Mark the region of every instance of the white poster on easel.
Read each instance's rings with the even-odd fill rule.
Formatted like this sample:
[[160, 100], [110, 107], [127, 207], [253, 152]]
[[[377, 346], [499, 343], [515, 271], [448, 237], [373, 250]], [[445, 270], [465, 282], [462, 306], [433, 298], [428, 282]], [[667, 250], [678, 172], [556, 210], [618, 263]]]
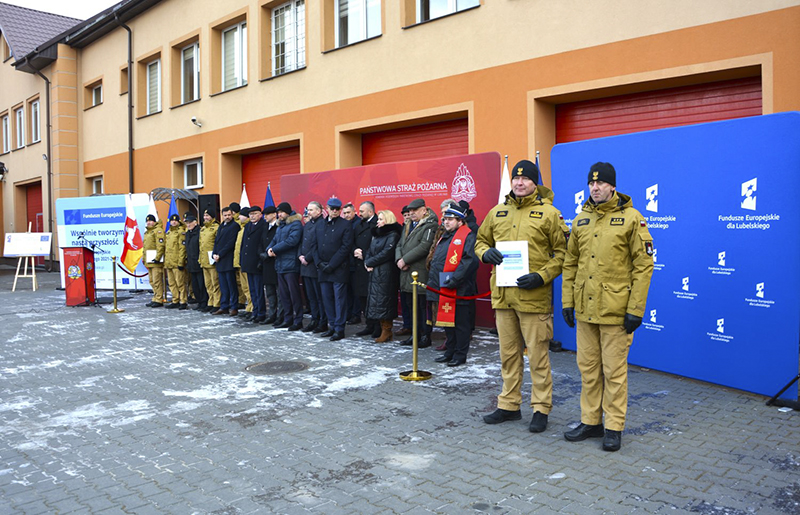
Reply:
[[45, 257], [49, 256], [52, 242], [52, 233], [7, 233], [4, 242], [3, 257], [24, 257], [28, 256]]

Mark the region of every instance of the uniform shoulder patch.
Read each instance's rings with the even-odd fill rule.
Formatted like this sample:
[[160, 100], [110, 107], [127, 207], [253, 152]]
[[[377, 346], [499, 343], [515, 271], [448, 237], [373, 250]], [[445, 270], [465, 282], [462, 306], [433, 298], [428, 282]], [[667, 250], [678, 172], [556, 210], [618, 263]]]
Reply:
[[640, 222], [640, 226], [644, 228], [648, 227], [647, 226], [647, 224], [645, 220], [643, 218]]
[[611, 218], [610, 225], [612, 225], [619, 226], [624, 225], [625, 219], [620, 217], [616, 217], [618, 218]]
[[577, 221], [577, 226], [579, 226], [588, 225], [590, 221], [589, 218], [583, 218], [578, 220]]
[[543, 218], [543, 212], [541, 211], [532, 211], [529, 213], [529, 217], [531, 218], [535, 218], [539, 219]]
[[647, 255], [652, 256], [654, 255], [654, 249], [653, 242], [651, 241], [646, 241], [644, 242], [645, 248], [645, 252], [646, 250]]
[[497, 217], [507, 217], [508, 213], [508, 211], [507, 210], [503, 210], [501, 211], [497, 211], [495, 215]]

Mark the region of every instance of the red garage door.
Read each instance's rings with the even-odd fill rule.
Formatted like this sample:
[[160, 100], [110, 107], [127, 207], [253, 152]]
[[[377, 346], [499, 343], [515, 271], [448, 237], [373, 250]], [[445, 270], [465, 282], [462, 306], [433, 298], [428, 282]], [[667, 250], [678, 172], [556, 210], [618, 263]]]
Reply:
[[[41, 181], [26, 186], [26, 222], [25, 231], [28, 231], [28, 224], [30, 224], [31, 232], [44, 232], [42, 189]], [[44, 262], [44, 258], [36, 258], [35, 263], [41, 266]]]
[[752, 77], [619, 96], [558, 105], [556, 109], [556, 142], [560, 143], [679, 126], [758, 115], [762, 114], [761, 77]]
[[246, 155], [242, 155], [242, 179], [246, 187], [247, 193], [251, 204], [263, 207], [267, 186], [269, 182], [273, 198], [276, 204], [280, 203], [280, 179], [282, 175], [300, 173], [300, 159], [299, 146]]
[[366, 133], [362, 135], [362, 165], [402, 161], [427, 159], [469, 154], [468, 119], [463, 119], [432, 123], [372, 133]]

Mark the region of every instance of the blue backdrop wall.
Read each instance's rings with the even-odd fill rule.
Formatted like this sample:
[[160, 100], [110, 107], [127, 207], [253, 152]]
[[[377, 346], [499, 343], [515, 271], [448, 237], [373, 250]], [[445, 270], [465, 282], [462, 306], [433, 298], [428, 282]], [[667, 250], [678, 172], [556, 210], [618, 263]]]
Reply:
[[[642, 327], [635, 332], [629, 363], [771, 396], [797, 375], [800, 343], [800, 121], [800, 113], [791, 112], [556, 145], [551, 155], [555, 204], [569, 225], [588, 196], [587, 179], [589, 167], [598, 160], [612, 163], [617, 171], [617, 190], [632, 197], [634, 206], [646, 217], [655, 245], [654, 270]], [[569, 349], [575, 350], [575, 332], [561, 320], [561, 279], [556, 284], [555, 336]], [[797, 398], [797, 389], [790, 389], [786, 397]]]

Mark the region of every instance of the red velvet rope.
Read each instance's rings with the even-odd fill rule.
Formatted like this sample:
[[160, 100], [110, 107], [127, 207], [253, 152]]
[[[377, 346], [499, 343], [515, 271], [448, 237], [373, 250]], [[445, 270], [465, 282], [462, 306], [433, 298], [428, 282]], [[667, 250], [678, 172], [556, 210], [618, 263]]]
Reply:
[[136, 278], [140, 278], [148, 276], [150, 274], [137, 275], [130, 272], [123, 266], [122, 267], [121, 263], [117, 263], [117, 265], [122, 271], [131, 276]]
[[432, 288], [426, 284], [425, 287], [427, 290], [437, 294], [442, 295], [446, 297], [453, 298], [461, 300], [473, 300], [490, 296], [491, 295], [491, 291], [486, 292], [482, 294], [475, 295], [469, 296], [459, 296], [443, 292], [443, 291]]

